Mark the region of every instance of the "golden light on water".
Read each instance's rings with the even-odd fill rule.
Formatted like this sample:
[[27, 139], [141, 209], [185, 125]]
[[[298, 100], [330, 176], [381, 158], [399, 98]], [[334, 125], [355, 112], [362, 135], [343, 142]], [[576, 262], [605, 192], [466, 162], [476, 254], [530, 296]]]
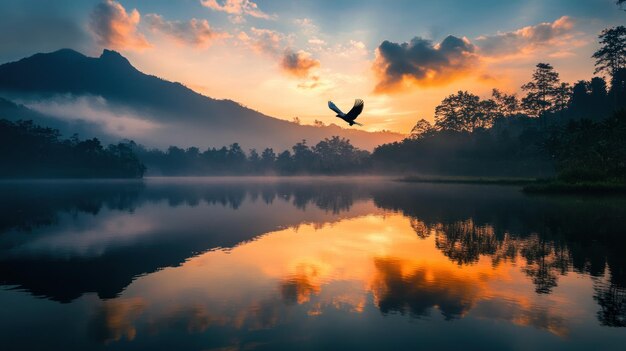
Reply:
[[[423, 224], [396, 213], [378, 213], [352, 218], [321, 226], [308, 224], [268, 233], [253, 241], [242, 244], [232, 249], [210, 251], [190, 259], [178, 267], [169, 268], [138, 279], [120, 296], [119, 301], [137, 301], [136, 306], [121, 314], [119, 304], [106, 302], [103, 306], [112, 339], [133, 338], [136, 332], [131, 323], [140, 319], [154, 333], [178, 319], [189, 332], [198, 332], [215, 325], [253, 330], [270, 328], [296, 318], [294, 308], [303, 308], [307, 318], [317, 318], [332, 311], [347, 313], [364, 313], [368, 309], [379, 310], [383, 316], [397, 314], [412, 318], [455, 320], [471, 315], [476, 318], [497, 320], [523, 326], [531, 326], [565, 338], [568, 332], [568, 321], [575, 321], [577, 313], [582, 313], [577, 299], [585, 294], [561, 294], [559, 288], [548, 295], [537, 295], [523, 268], [529, 266], [520, 257], [504, 260], [498, 259], [498, 255], [480, 255], [477, 261], [462, 265], [444, 254], [448, 248], [441, 244], [440, 226], [429, 231], [436, 235], [423, 235]], [[592, 281], [577, 279], [575, 272], [559, 278], [560, 290], [576, 284], [578, 291], [589, 293]], [[489, 236], [489, 227], [477, 234]], [[473, 223], [460, 223], [459, 227], [471, 227]]]

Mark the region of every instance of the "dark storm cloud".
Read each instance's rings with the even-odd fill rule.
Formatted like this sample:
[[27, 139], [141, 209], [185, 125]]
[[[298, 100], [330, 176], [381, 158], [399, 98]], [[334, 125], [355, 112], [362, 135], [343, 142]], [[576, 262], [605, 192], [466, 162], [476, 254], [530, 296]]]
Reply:
[[381, 43], [377, 50], [377, 57], [373, 67], [378, 74], [379, 81], [375, 89], [378, 93], [402, 88], [405, 83], [412, 83], [420, 85], [436, 85], [449, 81], [459, 74], [469, 69], [476, 62], [475, 47], [468, 39], [448, 36], [440, 43], [435, 45], [432, 41], [417, 37], [413, 38], [409, 43], [394, 43], [387, 40]]

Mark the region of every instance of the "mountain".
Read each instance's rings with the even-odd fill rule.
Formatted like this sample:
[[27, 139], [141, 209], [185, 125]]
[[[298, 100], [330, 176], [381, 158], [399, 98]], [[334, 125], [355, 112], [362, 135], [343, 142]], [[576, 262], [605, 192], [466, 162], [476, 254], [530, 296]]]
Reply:
[[98, 137], [107, 144], [119, 141], [119, 138], [114, 137], [102, 131], [97, 124], [82, 120], [66, 120], [30, 109], [21, 104], [17, 104], [14, 102], [0, 97], [0, 119], [6, 119], [14, 121], [19, 120], [32, 120], [35, 124], [60, 130], [65, 132], [66, 136], [76, 133], [83, 137]]
[[217, 100], [199, 94], [179, 83], [171, 82], [141, 72], [132, 66], [128, 60], [115, 51], [105, 50], [99, 58], [88, 57], [69, 48], [49, 53], [41, 53], [13, 62], [0, 65], [0, 95], [17, 101], [38, 112], [67, 121], [79, 121], [101, 127], [103, 133], [115, 137], [131, 138], [147, 146], [165, 147], [169, 145], [215, 147], [238, 142], [245, 148], [256, 148], [273, 147], [278, 150], [286, 149], [305, 138], [311, 145], [326, 137], [337, 135], [348, 138], [356, 146], [370, 150], [378, 144], [400, 140], [403, 135], [387, 132], [372, 133], [354, 129], [345, 129], [334, 125], [322, 127], [300, 125], [268, 116], [229, 100]]

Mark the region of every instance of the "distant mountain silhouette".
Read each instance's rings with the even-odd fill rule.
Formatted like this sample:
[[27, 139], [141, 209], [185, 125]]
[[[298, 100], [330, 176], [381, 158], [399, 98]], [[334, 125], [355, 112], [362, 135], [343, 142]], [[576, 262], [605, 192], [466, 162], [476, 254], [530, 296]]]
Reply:
[[199, 94], [179, 83], [170, 82], [151, 75], [145, 74], [134, 68], [128, 60], [115, 51], [105, 50], [99, 58], [89, 57], [68, 48], [50, 53], [41, 53], [13, 62], [0, 65], [0, 93], [12, 100], [54, 99], [59, 96], [98, 96], [104, 98], [114, 114], [131, 108], [133, 116], [158, 124], [157, 132], [135, 139], [149, 146], [164, 146], [168, 143], [186, 146], [196, 145], [201, 147], [222, 145], [238, 142], [245, 147], [274, 147], [283, 150], [305, 138], [311, 145], [326, 137], [338, 135], [348, 138], [358, 147], [370, 149], [379, 144], [398, 140], [403, 137], [399, 134], [383, 132], [372, 133], [351, 129], [344, 129], [337, 126], [319, 127], [300, 125], [268, 116], [243, 106], [231, 100], [217, 100]]

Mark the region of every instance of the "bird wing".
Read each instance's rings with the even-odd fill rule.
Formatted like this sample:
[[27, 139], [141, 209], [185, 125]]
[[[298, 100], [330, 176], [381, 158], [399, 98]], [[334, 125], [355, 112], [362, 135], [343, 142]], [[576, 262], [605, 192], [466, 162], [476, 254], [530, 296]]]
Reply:
[[344, 114], [332, 101], [328, 101], [328, 107], [335, 112], [340, 115], [344, 115]]
[[356, 99], [353, 107], [346, 115], [346, 119], [351, 120], [351, 121], [355, 120], [358, 116], [363, 110], [364, 106], [364, 102], [360, 99]]

